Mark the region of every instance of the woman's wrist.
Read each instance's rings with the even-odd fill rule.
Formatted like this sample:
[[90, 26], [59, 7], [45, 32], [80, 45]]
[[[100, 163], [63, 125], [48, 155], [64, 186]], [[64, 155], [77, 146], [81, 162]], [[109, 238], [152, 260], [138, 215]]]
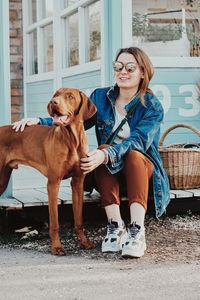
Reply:
[[108, 153], [105, 149], [101, 149], [102, 153], [103, 152], [105, 157], [104, 160], [102, 164], [107, 164], [109, 159], [109, 157]]

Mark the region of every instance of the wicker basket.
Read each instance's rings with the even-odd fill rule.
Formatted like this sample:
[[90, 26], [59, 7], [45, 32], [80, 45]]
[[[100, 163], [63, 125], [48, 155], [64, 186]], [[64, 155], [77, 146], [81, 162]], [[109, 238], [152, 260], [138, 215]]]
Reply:
[[[168, 176], [170, 184], [170, 189], [187, 189], [200, 188], [200, 148], [186, 148], [188, 149], [183, 148], [183, 144], [174, 144], [166, 146], [163, 146], [163, 142], [168, 133], [174, 129], [178, 127], [184, 127], [190, 129], [194, 132], [200, 137], [200, 131], [193, 127], [189, 125], [185, 124], [176, 124], [165, 131], [160, 140], [159, 145], [159, 152], [161, 156], [164, 168]], [[200, 143], [194, 143], [199, 146], [200, 146]]]

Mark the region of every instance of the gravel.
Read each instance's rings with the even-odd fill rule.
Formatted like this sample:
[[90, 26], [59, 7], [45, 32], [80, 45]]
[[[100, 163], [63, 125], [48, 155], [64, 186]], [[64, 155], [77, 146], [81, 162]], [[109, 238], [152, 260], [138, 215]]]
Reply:
[[[188, 262], [200, 260], [200, 214], [196, 214], [194, 215], [188, 215], [172, 217], [165, 217], [159, 220], [152, 218], [146, 218], [145, 222], [147, 246], [147, 250], [141, 259], [157, 263], [157, 262], [166, 261]], [[96, 244], [96, 248], [88, 250], [82, 249], [77, 240], [76, 235], [70, 223], [62, 224], [60, 227], [60, 235], [62, 244], [66, 250], [68, 256], [78, 256], [93, 259], [103, 258], [106, 260], [124, 260], [119, 253], [101, 253], [101, 243], [106, 233], [106, 222], [102, 223], [92, 224], [85, 223], [83, 228], [88, 239], [92, 241]], [[11, 233], [0, 238], [0, 248], [32, 250], [44, 253], [50, 253], [51, 245], [48, 233], [48, 224], [45, 223], [38, 235], [28, 236], [25, 240], [24, 237], [27, 233]], [[36, 232], [34, 228], [29, 228], [30, 231]]]

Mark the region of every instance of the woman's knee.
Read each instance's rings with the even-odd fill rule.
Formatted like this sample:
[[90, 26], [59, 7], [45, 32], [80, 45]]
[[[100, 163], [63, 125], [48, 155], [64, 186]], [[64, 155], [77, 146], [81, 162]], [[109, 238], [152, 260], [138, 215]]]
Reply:
[[125, 158], [125, 164], [130, 164], [130, 162], [133, 166], [133, 164], [138, 165], [138, 163], [144, 162], [144, 155], [141, 153], [137, 151], [133, 150], [132, 150], [128, 152]]
[[131, 172], [134, 170], [140, 170], [141, 173], [141, 170], [148, 170], [148, 175], [149, 179], [152, 175], [153, 171], [153, 165], [151, 161], [143, 154], [138, 151], [132, 150], [127, 155], [125, 159], [125, 170], [129, 172], [130, 170]]

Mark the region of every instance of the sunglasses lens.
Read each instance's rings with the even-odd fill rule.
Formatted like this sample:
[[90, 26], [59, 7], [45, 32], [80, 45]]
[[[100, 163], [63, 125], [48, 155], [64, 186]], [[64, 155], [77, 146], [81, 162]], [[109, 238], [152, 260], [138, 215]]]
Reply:
[[113, 62], [113, 67], [114, 71], [118, 72], [122, 70], [123, 68], [123, 64], [120, 62]]
[[124, 66], [125, 66], [125, 67], [126, 71], [131, 73], [135, 71], [136, 67], [137, 66], [133, 63], [128, 63], [125, 65], [122, 62], [115, 61], [112, 63], [114, 71], [119, 72], [121, 72], [123, 70]]
[[129, 71], [130, 73], [135, 71], [136, 67], [134, 63], [128, 63], [125, 67], [128, 73]]

